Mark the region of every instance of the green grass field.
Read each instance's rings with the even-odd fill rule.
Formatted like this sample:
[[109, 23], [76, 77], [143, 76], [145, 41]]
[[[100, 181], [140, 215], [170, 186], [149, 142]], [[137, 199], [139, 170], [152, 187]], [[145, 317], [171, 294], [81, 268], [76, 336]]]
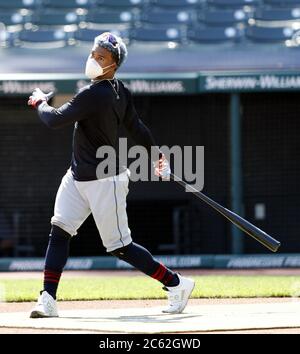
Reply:
[[[161, 285], [150, 278], [143, 276], [136, 276], [134, 277], [125, 276], [121, 277], [100, 277], [74, 278], [62, 279], [58, 294], [58, 300], [97, 300], [120, 299], [160, 299], [166, 297], [166, 293], [162, 289]], [[201, 276], [195, 276], [196, 286], [192, 298], [221, 298], [254, 297], [289, 297], [297, 295], [300, 296], [300, 277], [292, 276]], [[10, 302], [35, 301], [39, 292], [42, 287], [42, 281], [34, 279], [8, 279], [0, 280], [0, 292], [4, 289], [4, 301]]]

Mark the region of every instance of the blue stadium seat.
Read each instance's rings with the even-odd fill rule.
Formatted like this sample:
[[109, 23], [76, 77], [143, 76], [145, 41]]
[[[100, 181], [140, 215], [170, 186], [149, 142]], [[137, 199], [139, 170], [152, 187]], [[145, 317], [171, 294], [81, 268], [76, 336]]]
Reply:
[[299, 0], [264, 0], [264, 4], [269, 5], [275, 7], [287, 7], [291, 6], [295, 7], [300, 5], [300, 4]]
[[43, 0], [43, 5], [48, 8], [58, 8], [56, 9], [65, 8], [89, 8], [93, 5], [92, 4], [90, 0]]
[[240, 40], [243, 36], [243, 32], [237, 28], [233, 27], [205, 27], [199, 26], [188, 30], [188, 38], [189, 40], [201, 43], [209, 43], [230, 42], [236, 42]]
[[199, 21], [200, 21], [210, 26], [213, 26], [234, 25], [238, 23], [243, 23], [247, 21], [249, 16], [246, 12], [241, 9], [227, 9], [223, 10], [217, 9], [219, 10], [206, 10], [203, 12], [199, 12], [199, 16], [198, 17]]
[[294, 31], [293, 29], [288, 27], [284, 28], [280, 27], [280, 28], [267, 27], [249, 26], [246, 31], [246, 36], [251, 40], [255, 42], [283, 42], [292, 38]]
[[35, 25], [45, 27], [63, 26], [72, 25], [78, 25], [82, 18], [74, 11], [69, 10], [65, 11], [59, 10], [52, 10], [48, 9], [50, 10], [42, 10], [38, 12], [35, 12], [32, 17], [32, 23]]
[[170, 27], [163, 27], [165, 28], [157, 27], [142, 27], [133, 29], [130, 34], [130, 38], [137, 41], [141, 41], [164, 42], [181, 42], [182, 40], [182, 35], [181, 31], [178, 27], [174, 26]]
[[21, 8], [29, 9], [33, 9], [37, 7], [38, 5], [38, 1], [36, 0], [0, 0], [0, 9], [23, 9]]
[[189, 11], [184, 9], [178, 10], [163, 10], [160, 8], [153, 8], [155, 9], [151, 9], [148, 11], [144, 11], [141, 15], [141, 19], [142, 21], [155, 24], [155, 23], [162, 24], [187, 24], [191, 23], [192, 19], [192, 13]]
[[264, 9], [259, 9], [255, 11], [253, 18], [256, 20], [267, 21], [284, 21], [299, 20], [300, 18], [300, 8], [287, 9], [285, 8], [280, 9], [276, 8], [272, 9], [268, 9], [262, 8]]
[[86, 15], [85, 20], [89, 28], [100, 28], [104, 26], [102, 25], [109, 24], [113, 24], [120, 25], [123, 27], [128, 27], [131, 22], [132, 22], [134, 18], [134, 14], [126, 9], [123, 10], [125, 11], [110, 11], [102, 10], [98, 9], [100, 10], [95, 10], [91, 11]]
[[238, 7], [241, 8], [244, 6], [249, 6], [253, 7], [259, 5], [261, 1], [257, 0], [207, 0], [208, 5], [214, 6], [217, 7], [230, 8], [234, 8]]
[[126, 8], [139, 7], [143, 6], [145, 2], [145, 0], [96, 0], [97, 5], [103, 7], [119, 8], [126, 7]]
[[107, 28], [102, 30], [101, 31], [93, 29], [79, 29], [78, 31], [74, 32], [73, 36], [77, 43], [78, 44], [85, 44], [92, 45], [95, 37], [99, 35], [103, 32], [110, 32], [116, 35], [120, 36], [124, 39], [125, 39], [129, 36], [128, 35], [127, 31], [117, 31], [111, 28]]
[[2, 23], [7, 27], [13, 27], [22, 29], [21, 28], [24, 23], [25, 23], [26, 19], [19, 11], [1, 11], [0, 14], [0, 24]]
[[16, 44], [23, 47], [38, 48], [56, 48], [65, 46], [67, 43], [67, 34], [62, 30], [39, 30], [33, 31], [29, 30], [25, 30], [20, 32], [18, 40]]
[[5, 29], [0, 26], [0, 48], [3, 47], [9, 47], [10, 45], [10, 36], [11, 34], [5, 30]]
[[154, 0], [150, 0], [150, 5], [154, 5], [162, 7], [167, 7], [171, 8], [174, 7], [180, 8], [187, 7], [194, 7], [204, 1], [196, 0]]

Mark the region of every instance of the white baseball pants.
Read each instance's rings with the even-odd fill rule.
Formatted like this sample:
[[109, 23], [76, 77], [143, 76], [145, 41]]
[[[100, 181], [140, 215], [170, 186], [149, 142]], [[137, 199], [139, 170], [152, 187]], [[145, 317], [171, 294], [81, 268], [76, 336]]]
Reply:
[[130, 228], [129, 230], [126, 208], [126, 198], [128, 193], [129, 173], [129, 169], [119, 175], [102, 179], [82, 182], [74, 180], [70, 168], [62, 179], [62, 180], [56, 196], [54, 211], [54, 215], [51, 219], [51, 224], [57, 225], [72, 236], [76, 235], [79, 228], [89, 215], [92, 213], [103, 244], [107, 251], [110, 252], [127, 245], [132, 242]]

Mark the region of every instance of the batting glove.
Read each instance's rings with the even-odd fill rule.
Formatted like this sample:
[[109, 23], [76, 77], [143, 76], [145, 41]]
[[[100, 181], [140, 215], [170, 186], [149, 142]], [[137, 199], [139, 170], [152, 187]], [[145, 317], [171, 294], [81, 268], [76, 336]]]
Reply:
[[46, 94], [38, 88], [35, 88], [32, 94], [29, 98], [28, 103], [28, 105], [34, 107], [35, 109], [40, 102], [45, 101], [47, 102], [53, 95], [52, 91], [48, 94]]
[[171, 169], [168, 161], [163, 154], [162, 154], [159, 160], [155, 162], [154, 163], [154, 171], [155, 175], [164, 179], [170, 179]]

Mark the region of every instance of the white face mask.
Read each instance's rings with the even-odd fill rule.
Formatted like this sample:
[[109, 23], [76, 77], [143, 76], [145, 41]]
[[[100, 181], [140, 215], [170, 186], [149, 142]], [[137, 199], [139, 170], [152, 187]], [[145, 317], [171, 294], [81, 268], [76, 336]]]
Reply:
[[86, 63], [85, 74], [88, 78], [93, 79], [94, 79], [99, 76], [102, 76], [104, 72], [104, 69], [108, 68], [114, 65], [115, 64], [112, 64], [103, 68], [100, 65], [95, 59], [90, 56], [89, 56]]

